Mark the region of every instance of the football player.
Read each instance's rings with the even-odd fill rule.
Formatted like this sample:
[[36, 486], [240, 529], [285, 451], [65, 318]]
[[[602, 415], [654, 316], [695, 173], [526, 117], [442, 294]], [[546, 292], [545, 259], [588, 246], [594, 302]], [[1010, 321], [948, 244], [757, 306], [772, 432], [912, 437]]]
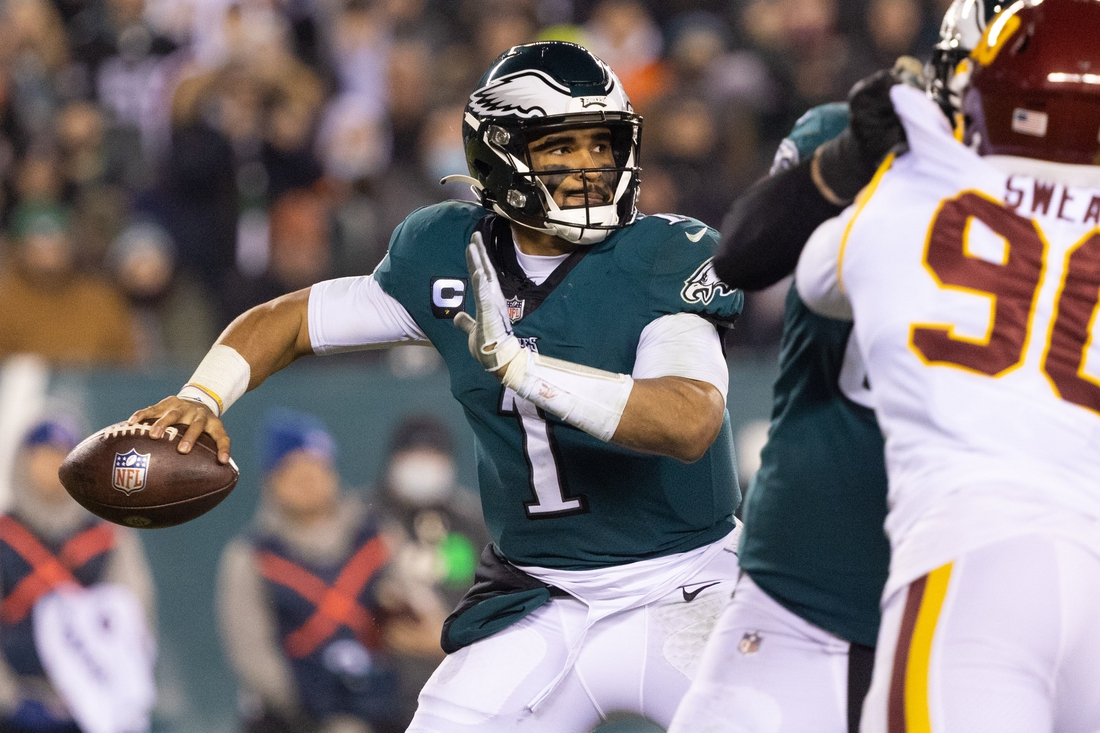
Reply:
[[1100, 730], [1100, 629], [1094, 612], [1100, 601], [1100, 376], [1094, 343], [1100, 289], [1100, 75], [1100, 3], [1071, 0], [1018, 0], [993, 19], [967, 62], [960, 144], [937, 106], [919, 92], [898, 85], [890, 93], [907, 134], [908, 153], [887, 159], [854, 206], [813, 233], [795, 270], [799, 295], [813, 311], [835, 319], [854, 315], [856, 340], [874, 392], [875, 411], [885, 435], [890, 492], [886, 528], [892, 552], [872, 682], [864, 709], [863, 732], [914, 731], [1082, 732]]
[[229, 326], [179, 395], [135, 414], [132, 419], [158, 418], [154, 433], [175, 422], [190, 424], [180, 449], [184, 451], [203, 429], [217, 440], [222, 460], [228, 460], [229, 441], [219, 418], [233, 400], [300, 356], [413, 342], [433, 344], [448, 364], [452, 387], [476, 435], [480, 493], [492, 542], [482, 555], [475, 586], [448, 620], [442, 638], [449, 655], [423, 689], [411, 731], [587, 731], [613, 710], [633, 711], [666, 726], [695, 669], [706, 637], [737, 576], [733, 511], [739, 501], [725, 397], [729, 379], [719, 337], [742, 307], [742, 294], [717, 281], [710, 260], [719, 235], [698, 221], [676, 216], [641, 216], [636, 210], [641, 123], [612, 70], [582, 47], [558, 41], [515, 46], [496, 60], [469, 99], [462, 127], [471, 183], [481, 203], [449, 202], [415, 211], [394, 231], [387, 257], [372, 275], [323, 282], [247, 312]]
[[[699, 673], [674, 720], [671, 731], [757, 731], [833, 733], [858, 732], [862, 705], [870, 680], [879, 621], [879, 603], [889, 564], [889, 545], [883, 532], [887, 487], [883, 442], [851, 323], [811, 313], [792, 286], [787, 295], [782, 348], [769, 437], [744, 508], [745, 527], [739, 552], [743, 574], [731, 603], [716, 625]], [[754, 290], [771, 286], [792, 272], [805, 241], [820, 223], [837, 215], [872, 177], [881, 159], [906, 139], [888, 94], [895, 83], [920, 84], [921, 69], [914, 59], [902, 59], [891, 72], [878, 72], [854, 87], [847, 103], [821, 105], [802, 117], [777, 152], [771, 175], [755, 185], [734, 204], [723, 226], [722, 250], [715, 260], [716, 272], [731, 286]], [[946, 13], [932, 64], [930, 91], [950, 109], [949, 92], [960, 55], [976, 45], [986, 23], [1000, 9], [993, 1], [956, 0]]]

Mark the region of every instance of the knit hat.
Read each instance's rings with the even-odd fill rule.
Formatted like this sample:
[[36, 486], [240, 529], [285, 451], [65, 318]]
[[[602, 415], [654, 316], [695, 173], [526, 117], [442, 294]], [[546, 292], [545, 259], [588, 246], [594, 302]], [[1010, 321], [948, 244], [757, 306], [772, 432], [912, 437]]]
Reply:
[[70, 224], [70, 214], [65, 208], [50, 204], [19, 204], [12, 213], [10, 233], [16, 239], [23, 239], [30, 235], [41, 234], [51, 234], [68, 232]]
[[336, 449], [335, 442], [323, 423], [316, 417], [276, 406], [267, 412], [262, 433], [261, 458], [262, 469], [265, 474], [273, 470], [289, 453], [300, 450], [305, 451], [320, 458], [331, 460], [335, 457]]
[[433, 449], [446, 454], [452, 454], [454, 449], [454, 442], [449, 428], [440, 420], [433, 416], [424, 414], [409, 417], [399, 424], [392, 435], [389, 454], [393, 455], [397, 453], [418, 448], [426, 448]]
[[32, 447], [47, 445], [69, 451], [73, 449], [79, 442], [78, 432], [72, 422], [60, 418], [40, 421], [31, 428], [25, 435], [23, 442], [24, 447]]
[[148, 252], [154, 252], [165, 259], [169, 264], [174, 264], [176, 255], [171, 236], [161, 225], [148, 221], [139, 221], [129, 225], [112, 242], [107, 251], [106, 262], [111, 270], [118, 271], [133, 255]]

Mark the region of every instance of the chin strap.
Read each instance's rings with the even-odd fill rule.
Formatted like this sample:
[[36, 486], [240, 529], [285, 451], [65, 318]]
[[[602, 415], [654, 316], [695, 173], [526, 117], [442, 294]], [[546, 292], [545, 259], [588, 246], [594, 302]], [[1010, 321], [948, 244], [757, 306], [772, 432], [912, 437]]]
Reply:
[[446, 185], [453, 182], [461, 182], [468, 183], [476, 197], [480, 200], [482, 197], [482, 192], [484, 188], [483, 184], [476, 179], [470, 176], [462, 174], [453, 174], [442, 177], [439, 181], [440, 185]]

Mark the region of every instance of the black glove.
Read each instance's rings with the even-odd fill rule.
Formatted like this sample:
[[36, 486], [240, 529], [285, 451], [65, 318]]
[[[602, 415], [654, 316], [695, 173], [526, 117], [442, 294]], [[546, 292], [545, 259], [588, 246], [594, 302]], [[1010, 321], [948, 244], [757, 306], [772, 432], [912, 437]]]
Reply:
[[869, 183], [885, 156], [898, 145], [906, 142], [905, 131], [893, 107], [889, 92], [894, 85], [900, 83], [913, 83], [908, 68], [899, 63], [894, 69], [878, 71], [856, 83], [849, 92], [850, 123], [840, 135], [819, 147], [815, 152], [814, 169], [814, 181], [822, 195], [832, 203], [840, 205], [849, 203], [861, 189]]

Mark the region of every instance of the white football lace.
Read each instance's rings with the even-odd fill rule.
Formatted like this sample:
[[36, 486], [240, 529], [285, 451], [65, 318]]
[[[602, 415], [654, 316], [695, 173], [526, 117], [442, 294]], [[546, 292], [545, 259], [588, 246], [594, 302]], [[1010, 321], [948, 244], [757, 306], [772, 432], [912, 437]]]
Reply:
[[[98, 433], [98, 436], [101, 441], [110, 438], [138, 434], [145, 435], [151, 430], [153, 426], [148, 424], [135, 424], [119, 423], [105, 428]], [[170, 442], [180, 435], [179, 430], [171, 426], [165, 428], [164, 436]]]

